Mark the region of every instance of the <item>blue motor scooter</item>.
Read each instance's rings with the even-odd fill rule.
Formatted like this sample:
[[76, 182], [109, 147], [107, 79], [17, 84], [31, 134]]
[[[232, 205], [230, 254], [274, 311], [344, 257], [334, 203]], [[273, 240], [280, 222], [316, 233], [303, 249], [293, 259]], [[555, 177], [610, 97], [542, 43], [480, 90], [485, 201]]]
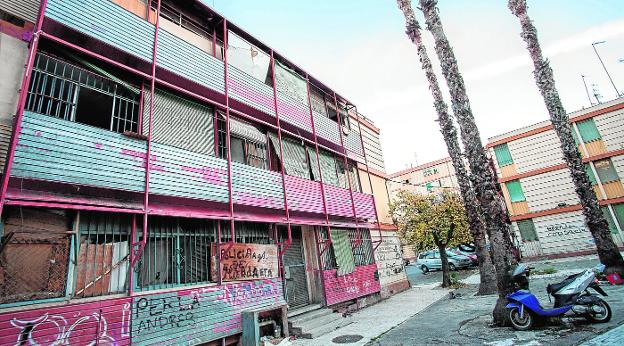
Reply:
[[606, 292], [600, 287], [596, 279], [596, 273], [604, 272], [605, 266], [601, 264], [593, 269], [588, 269], [580, 273], [569, 276], [561, 282], [547, 285], [547, 292], [555, 298], [553, 309], [544, 309], [535, 296], [528, 289], [528, 277], [532, 268], [520, 263], [510, 274], [512, 282], [517, 290], [507, 296], [508, 301], [507, 308], [509, 320], [514, 329], [522, 331], [529, 330], [533, 327], [537, 319], [545, 319], [551, 317], [567, 317], [581, 316], [595, 323], [604, 323], [609, 321], [612, 315], [610, 306], [596, 294], [589, 292], [588, 288], [592, 289], [603, 296], [607, 296]]

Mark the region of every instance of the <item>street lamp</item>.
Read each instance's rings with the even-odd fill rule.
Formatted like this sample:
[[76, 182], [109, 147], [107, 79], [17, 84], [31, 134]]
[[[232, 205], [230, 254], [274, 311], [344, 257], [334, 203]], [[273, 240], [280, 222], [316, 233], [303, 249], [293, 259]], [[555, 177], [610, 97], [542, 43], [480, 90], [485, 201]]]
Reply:
[[616, 86], [607, 69], [596, 48], [596, 45], [602, 44], [606, 42], [607, 41], [596, 41], [598, 42], [593, 42], [592, 45], [593, 49], [601, 64], [611, 83], [616, 92], [617, 97], [621, 96]]

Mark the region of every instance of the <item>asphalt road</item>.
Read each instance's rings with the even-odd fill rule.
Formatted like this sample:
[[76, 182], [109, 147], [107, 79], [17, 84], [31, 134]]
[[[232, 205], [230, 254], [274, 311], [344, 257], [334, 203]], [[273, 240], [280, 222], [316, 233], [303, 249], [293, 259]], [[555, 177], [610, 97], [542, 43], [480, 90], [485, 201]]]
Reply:
[[[426, 285], [434, 283], [442, 283], [442, 271], [431, 271], [425, 274], [416, 266], [413, 263], [405, 267], [406, 274], [410, 282], [411, 286]], [[474, 269], [468, 269], [458, 270], [457, 272], [461, 280], [477, 272], [476, 268]]]

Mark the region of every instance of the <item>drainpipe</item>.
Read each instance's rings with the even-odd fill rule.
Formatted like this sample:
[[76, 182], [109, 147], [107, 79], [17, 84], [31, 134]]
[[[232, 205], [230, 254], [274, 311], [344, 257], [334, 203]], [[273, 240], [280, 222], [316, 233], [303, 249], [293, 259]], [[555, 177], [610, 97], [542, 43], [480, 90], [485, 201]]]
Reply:
[[[361, 123], [360, 122], [359, 114], [356, 109], [355, 113], [359, 131], [360, 135], [360, 140], [362, 147], [362, 151], [365, 163], [367, 175], [368, 177], [371, 194], [373, 197], [373, 203], [379, 235], [379, 239], [378, 244], [373, 247], [373, 253], [380, 246], [383, 241], [383, 233], [381, 229], [379, 218], [377, 211], [376, 203], [370, 171], [363, 139]], [[387, 186], [386, 188], [386, 194], [387, 192]]]
[[15, 117], [13, 121], [13, 129], [5, 162], [5, 165], [1, 179], [0, 196], [0, 215], [2, 215], [3, 208], [5, 204], [9, 180], [18, 141], [21, 130], [21, 125], [25, 103], [27, 96], [35, 58], [38, 45], [42, 31], [42, 24], [47, 4], [47, 0], [42, 0], [40, 5], [39, 14], [35, 30], [33, 34], [26, 64], [23, 76], [18, 100], [18, 104]]
[[[227, 39], [228, 37], [227, 20], [223, 18], [223, 33], [224, 37], [223, 42], [224, 76], [225, 110], [226, 108], [226, 142], [227, 152], [228, 174], [229, 209], [230, 215], [229, 219], [230, 223], [230, 242], [224, 243], [228, 246], [224, 249], [226, 253], [231, 249], [235, 242], [234, 212], [232, 182], [232, 166], [230, 144], [230, 114], [229, 99], [228, 76], [227, 49]], [[220, 252], [218, 256], [222, 256]], [[219, 242], [222, 242], [219, 237]]]
[[[589, 161], [589, 165], [596, 180], [599, 190], [602, 195], [604, 199], [607, 199], [607, 195], [600, 178], [594, 165], [593, 161]], [[573, 132], [574, 130], [581, 145], [581, 147], [585, 155], [588, 159], [590, 156], [589, 152], [582, 138], [579, 130], [577, 126], [576, 122], [572, 122]], [[622, 231], [622, 226], [619, 222], [616, 216], [611, 204], [607, 204], [607, 208], [614, 223], [618, 232], [621, 233]]]
[[152, 122], [154, 107], [155, 77], [157, 61], [157, 55], [158, 39], [160, 19], [160, 12], [161, 0], [157, 0], [156, 21], [154, 34], [153, 55], [151, 76], [150, 83], [150, 93], [149, 116], [148, 123], [147, 146], [145, 162], [146, 167], [144, 196], [144, 208], [142, 230], [142, 237], [141, 241], [137, 243], [133, 243], [132, 249], [134, 252], [134, 247], [138, 245], [138, 247], [135, 257], [135, 261], [142, 256], [142, 253], [146, 245], [147, 239], [149, 204], [149, 185], [151, 169], [151, 154]]
[[287, 193], [285, 179], [285, 168], [283, 162], [283, 154], [282, 143], [281, 130], [278, 107], [277, 98], [277, 91], [275, 75], [275, 64], [274, 53], [272, 49], [270, 53], [271, 59], [271, 70], [273, 82], [274, 106], [276, 118], [277, 134], [278, 134], [279, 152], [280, 150], [279, 156], [281, 168], [282, 185], [283, 189], [284, 201], [284, 206], [287, 224], [287, 234], [288, 238], [285, 242], [279, 243], [278, 242], [277, 246], [284, 245], [283, 249], [279, 251], [280, 258], [290, 246], [292, 242], [291, 225], [289, 212], [287, 200]]
[[[134, 278], [134, 270], [131, 268], [134, 268], [135, 262], [136, 260], [134, 255], [134, 251], [131, 250], [129, 256], [130, 254], [130, 260], [131, 266], [130, 264], [129, 279], [129, 296], [132, 296], [133, 292]], [[134, 242], [136, 231], [136, 215], [134, 214], [132, 215], [131, 228], [131, 242]]]

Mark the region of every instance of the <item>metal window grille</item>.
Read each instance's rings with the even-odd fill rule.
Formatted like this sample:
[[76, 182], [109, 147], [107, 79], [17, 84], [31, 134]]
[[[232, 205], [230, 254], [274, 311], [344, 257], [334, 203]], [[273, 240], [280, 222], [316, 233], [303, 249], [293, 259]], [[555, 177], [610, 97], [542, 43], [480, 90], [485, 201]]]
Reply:
[[[274, 240], [271, 229], [271, 224], [266, 223], [248, 222], [243, 222], [235, 221], [235, 243], [242, 243], [265, 244], [273, 244]], [[230, 227], [230, 221], [222, 221], [221, 228], [221, 242], [224, 243], [231, 240]]]
[[[264, 143], [258, 143], [245, 138], [240, 138], [233, 136], [230, 138], [236, 138], [243, 142], [244, 162], [247, 165], [263, 169], [268, 169], [268, 158], [267, 145]], [[219, 116], [217, 120], [218, 144], [218, 154], [220, 158], [227, 159], [226, 132], [226, 120]]]
[[216, 228], [214, 222], [203, 220], [195, 220], [164, 218], [157, 217], [150, 220], [146, 244], [141, 257], [135, 269], [137, 273], [136, 285], [138, 290], [175, 287], [181, 285], [203, 283], [211, 281], [210, 275], [211, 245], [216, 239]]
[[352, 248], [355, 264], [357, 266], [369, 265], [374, 263], [374, 259], [372, 243], [370, 232], [370, 230], [366, 229], [351, 229], [347, 232], [352, 245]]
[[320, 251], [322, 252], [321, 259], [323, 270], [327, 270], [336, 269], [337, 265], [335, 256], [332, 244], [325, 243], [328, 239], [328, 229], [324, 227], [321, 227], [318, 232], [320, 244], [319, 245]]
[[80, 213], [77, 238], [80, 240], [76, 246], [76, 258], [73, 260], [75, 264], [73, 297], [85, 297], [98, 296], [125, 292], [127, 288], [129, 264], [130, 260], [129, 243], [131, 232], [131, 218], [127, 216], [122, 216], [106, 213]]
[[95, 91], [112, 97], [112, 109], [109, 130], [122, 133], [126, 131], [137, 132], [137, 128], [139, 116], [139, 94], [118, 83], [87, 70], [44, 54], [38, 53], [35, 58], [34, 66], [25, 107], [26, 110], [70, 121], [76, 121], [76, 110], [81, 88]]

